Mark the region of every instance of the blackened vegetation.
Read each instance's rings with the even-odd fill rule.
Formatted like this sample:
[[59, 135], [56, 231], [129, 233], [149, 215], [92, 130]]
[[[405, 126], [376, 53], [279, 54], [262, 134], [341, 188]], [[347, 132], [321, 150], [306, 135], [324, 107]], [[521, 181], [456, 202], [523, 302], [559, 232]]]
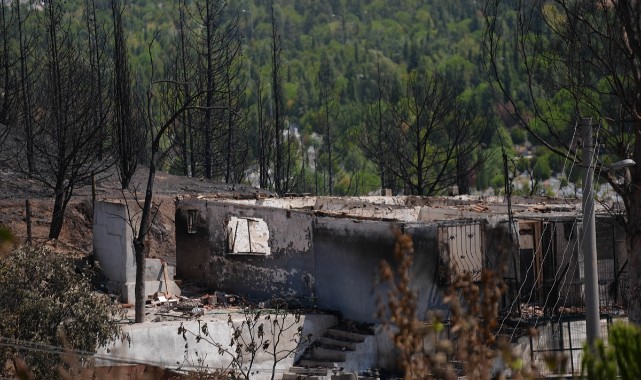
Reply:
[[419, 73], [411, 73], [400, 88], [394, 88], [381, 77], [379, 71], [378, 86], [379, 96], [377, 102], [367, 110], [366, 126], [363, 131], [361, 149], [376, 164], [382, 183], [399, 192], [416, 195], [435, 195], [454, 185], [459, 186], [459, 190], [466, 194], [469, 190], [469, 176], [477, 170], [488, 156], [481, 149], [481, 142], [487, 130], [487, 120], [463, 103], [460, 98], [462, 91], [451, 80], [437, 74]]

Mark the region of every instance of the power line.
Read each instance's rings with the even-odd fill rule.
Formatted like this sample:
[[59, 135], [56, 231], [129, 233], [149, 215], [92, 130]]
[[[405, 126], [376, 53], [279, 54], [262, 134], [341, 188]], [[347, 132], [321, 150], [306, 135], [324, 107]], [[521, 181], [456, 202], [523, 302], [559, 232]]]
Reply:
[[[67, 355], [84, 358], [89, 358], [107, 361], [119, 364], [154, 366], [160, 368], [190, 372], [202, 370], [205, 365], [195, 365], [190, 363], [185, 359], [188, 365], [180, 364], [176, 363], [176, 366], [169, 366], [166, 362], [143, 360], [100, 354], [91, 351], [79, 350], [37, 342], [27, 341], [0, 336], [0, 346], [14, 348], [18, 350], [23, 350], [42, 353], [60, 355]], [[288, 373], [289, 369], [256, 368], [252, 368], [251, 373]], [[212, 351], [217, 352], [217, 348], [212, 346]], [[222, 367], [211, 369], [225, 369]]]

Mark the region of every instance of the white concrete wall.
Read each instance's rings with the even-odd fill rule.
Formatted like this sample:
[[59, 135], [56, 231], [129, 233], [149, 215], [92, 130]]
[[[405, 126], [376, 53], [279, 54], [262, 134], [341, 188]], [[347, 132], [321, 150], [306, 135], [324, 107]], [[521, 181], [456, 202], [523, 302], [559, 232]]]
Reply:
[[[227, 322], [228, 316], [224, 310], [213, 314], [206, 314], [201, 321], [191, 320], [183, 322], [184, 327], [191, 333], [186, 333], [185, 338], [177, 332], [182, 322], [151, 322], [123, 326], [123, 331], [129, 335], [130, 341], [119, 341], [98, 350], [96, 366], [106, 366], [133, 363], [153, 364], [165, 368], [181, 368], [189, 370], [201, 369], [205, 367], [212, 369], [228, 368], [231, 363], [231, 356], [225, 353], [221, 355], [216, 347], [211, 343], [219, 343], [225, 348], [233, 352], [234, 348], [229, 346], [232, 330]], [[299, 322], [295, 323], [293, 315], [287, 316], [286, 325], [294, 322], [294, 326], [282, 334], [277, 351], [297, 351], [283, 358], [276, 366], [276, 378], [281, 378], [282, 374], [288, 371], [293, 364], [296, 357], [301, 354], [305, 347], [297, 347], [291, 338], [299, 326], [303, 327], [302, 337], [312, 334], [312, 341], [323, 334], [325, 330], [337, 323], [337, 318], [331, 315], [312, 314], [301, 316]], [[258, 380], [271, 378], [273, 356], [260, 349], [251, 370], [257, 372], [250, 377]], [[270, 334], [270, 323], [263, 314], [260, 318], [264, 325], [265, 339], [273, 342], [274, 338]], [[200, 330], [205, 322], [210, 335], [198, 343], [194, 334]], [[235, 312], [232, 316], [235, 325], [240, 326], [244, 317], [242, 313]]]
[[[100, 201], [95, 203], [93, 233], [94, 253], [99, 262], [104, 273], [109, 280], [114, 291], [120, 291], [122, 303], [133, 303], [135, 299], [136, 264], [133, 243], [134, 235], [130, 223], [138, 223], [137, 217], [130, 222], [127, 208], [124, 203], [116, 201]], [[145, 295], [152, 295], [158, 291], [166, 292], [166, 288], [162, 264], [159, 259], [145, 259]], [[173, 267], [167, 267], [168, 290], [171, 294], [180, 295], [180, 290], [173, 280], [175, 271]]]
[[105, 202], [101, 201], [95, 203], [93, 232], [94, 252], [100, 264], [105, 275], [116, 284], [121, 285], [131, 281], [135, 281], [135, 270], [136, 266], [133, 245], [133, 234], [132, 230], [128, 224], [128, 216], [127, 209], [123, 203], [113, 202]]

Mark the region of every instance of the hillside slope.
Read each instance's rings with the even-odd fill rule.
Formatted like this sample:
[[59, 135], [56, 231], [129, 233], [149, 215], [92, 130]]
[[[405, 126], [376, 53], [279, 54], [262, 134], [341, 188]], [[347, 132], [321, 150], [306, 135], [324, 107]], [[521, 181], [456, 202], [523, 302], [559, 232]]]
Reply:
[[[92, 234], [93, 216], [91, 189], [87, 187], [79, 189], [70, 202], [65, 214], [65, 222], [59, 240], [48, 240], [48, 235], [53, 202], [50, 195], [34, 181], [7, 169], [0, 169], [0, 224], [9, 227], [16, 237], [16, 244], [23, 244], [27, 241], [26, 200], [30, 203], [32, 226], [32, 241], [36, 244], [45, 244], [51, 247], [57, 252], [75, 257], [89, 256], [93, 250]], [[201, 194], [218, 194], [222, 196], [243, 195], [255, 195], [268, 196], [267, 192], [246, 186], [221, 184], [217, 182], [176, 176], [161, 172], [156, 174], [154, 205], [160, 209], [153, 222], [150, 237], [150, 256], [160, 258], [175, 265], [174, 202], [177, 197], [194, 196]], [[134, 200], [135, 193], [129, 192], [124, 193], [119, 189], [116, 171], [111, 171], [98, 179], [96, 187], [96, 200], [109, 199], [123, 199]], [[141, 166], [134, 177], [132, 189], [136, 189], [139, 196], [144, 196], [147, 170]]]

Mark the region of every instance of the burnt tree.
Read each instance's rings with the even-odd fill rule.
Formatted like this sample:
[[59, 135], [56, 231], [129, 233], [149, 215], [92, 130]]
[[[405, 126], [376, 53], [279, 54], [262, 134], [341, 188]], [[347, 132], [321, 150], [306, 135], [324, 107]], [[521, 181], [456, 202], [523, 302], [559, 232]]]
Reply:
[[[376, 97], [372, 99], [370, 103], [364, 107], [364, 129], [361, 133], [361, 136], [356, 135], [355, 139], [359, 142], [358, 146], [365, 156], [371, 158], [376, 157], [373, 161], [376, 167], [376, 172], [380, 181], [381, 189], [388, 189], [397, 195], [399, 189], [397, 185], [398, 181], [389, 168], [391, 166], [397, 166], [397, 161], [392, 157], [385, 157], [384, 153], [390, 152], [388, 148], [388, 142], [385, 137], [384, 130], [386, 126], [393, 122], [391, 116], [387, 100], [389, 91], [392, 82], [385, 75], [381, 66], [380, 53], [376, 62]], [[364, 136], [367, 138], [360, 138]]]
[[192, 91], [205, 91], [199, 105], [198, 111], [185, 114], [190, 122], [194, 137], [190, 138], [192, 155], [190, 161], [199, 163], [194, 169], [199, 170], [204, 177], [232, 182], [236, 181], [233, 177], [235, 166], [240, 169], [245, 160], [237, 158], [236, 151], [246, 151], [246, 139], [241, 137], [245, 128], [244, 117], [239, 117], [244, 89], [244, 85], [240, 73], [242, 58], [241, 44], [242, 39], [239, 33], [238, 14], [230, 14], [226, 1], [214, 0], [197, 0], [191, 6], [185, 5], [184, 10], [189, 16], [179, 24], [186, 30], [180, 34], [182, 39], [180, 47], [181, 54], [192, 58], [193, 66], [185, 60], [181, 61], [180, 68], [184, 78], [194, 78]]
[[[190, 29], [190, 15], [187, 0], [181, 0], [178, 4], [178, 12], [176, 41], [177, 51], [173, 68], [176, 78], [182, 82], [184, 96], [189, 97], [193, 87], [196, 74], [194, 49], [192, 39], [192, 33]], [[186, 110], [178, 119], [176, 124], [169, 136], [173, 141], [177, 156], [180, 162], [180, 170], [183, 175], [192, 177], [196, 175], [196, 166], [197, 160], [196, 156], [195, 131], [195, 119], [192, 110]]]
[[[459, 99], [460, 91], [444, 77], [439, 75], [413, 72], [409, 75], [403, 86], [399, 101], [387, 101], [386, 122], [379, 122], [374, 129], [366, 129], [363, 134], [367, 154], [381, 169], [402, 183], [406, 193], [417, 195], [433, 195], [441, 193], [450, 186], [458, 184], [461, 176], [468, 176], [482, 164], [484, 157], [480, 149], [481, 137], [486, 129], [486, 121], [475, 114]], [[466, 157], [471, 161], [466, 166], [456, 165], [460, 157]]]
[[334, 140], [336, 136], [336, 128], [335, 124], [337, 111], [336, 80], [331, 65], [327, 56], [322, 55], [318, 75], [318, 80], [319, 98], [321, 106], [321, 118], [324, 139], [321, 153], [325, 155], [325, 168], [328, 173], [326, 191], [330, 196], [333, 195], [334, 183], [334, 167], [335, 157], [333, 157], [334, 149]]
[[[97, 158], [96, 153], [101, 146], [100, 131], [105, 127], [93, 119], [93, 104], [102, 100], [92, 89], [92, 73], [82, 52], [84, 48], [76, 44], [79, 39], [72, 34], [69, 24], [65, 22], [65, 14], [59, 2], [46, 2], [40, 15], [39, 24], [43, 33], [44, 50], [41, 58], [43, 66], [42, 79], [37, 83], [40, 96], [34, 100], [33, 110], [38, 110], [37, 114], [24, 116], [33, 120], [32, 161], [31, 175], [52, 191], [54, 202], [49, 234], [49, 238], [57, 238], [61, 232], [66, 207], [76, 188], [90, 184], [92, 174], [105, 169], [102, 161]], [[29, 147], [24, 152], [29, 155]]]
[[85, 12], [85, 25], [87, 33], [88, 62], [91, 74], [91, 99], [100, 99], [93, 104], [93, 120], [90, 122], [101, 127], [98, 138], [102, 141], [96, 153], [98, 160], [104, 159], [105, 154], [105, 148], [107, 148], [107, 129], [106, 120], [110, 111], [110, 106], [108, 90], [110, 65], [108, 63], [109, 60], [106, 54], [108, 47], [106, 26], [99, 20], [98, 9], [97, 9], [95, 0], [84, 0]]
[[[579, 157], [576, 153], [577, 139], [573, 138], [575, 128], [583, 117], [591, 117], [599, 126], [601, 155], [595, 171], [621, 196], [625, 207], [623, 218], [629, 259], [628, 313], [630, 321], [641, 324], [641, 22], [641, 0], [599, 0], [587, 2], [564, 0], [516, 2], [499, 0], [487, 0], [485, 8], [486, 24], [484, 51], [498, 91], [509, 103], [522, 127], [535, 139], [551, 151], [568, 158]], [[605, 169], [610, 163], [630, 158], [636, 162], [636, 166], [624, 169], [622, 175]], [[519, 63], [514, 70], [508, 70], [503, 61], [502, 51], [507, 44], [514, 46], [513, 56]], [[509, 84], [517, 81], [523, 84], [522, 92], [526, 95], [517, 100]]]
[[[0, 153], [2, 153], [3, 143], [9, 131], [10, 120], [12, 111], [16, 105], [17, 85], [13, 75], [15, 64], [14, 49], [12, 41], [14, 19], [9, 7], [1, 6], [0, 13], [0, 35], [2, 35], [0, 50]], [[2, 155], [0, 155], [0, 159], [3, 159]]]
[[274, 137], [273, 168], [273, 190], [279, 194], [285, 194], [291, 191], [297, 187], [297, 181], [300, 177], [295, 173], [299, 150], [293, 137], [289, 127], [285, 125], [285, 116], [283, 86], [283, 65], [281, 57], [282, 49], [278, 14], [273, 0], [270, 3], [271, 27], [271, 87], [273, 107], [271, 117], [271, 122], [273, 126]]
[[225, 90], [224, 109], [225, 126], [223, 151], [225, 152], [224, 163], [225, 170], [224, 175], [225, 183], [241, 183], [244, 179], [249, 166], [248, 156], [249, 152], [249, 133], [247, 115], [243, 107], [246, 83], [243, 79], [241, 73], [243, 62], [240, 51], [241, 47], [241, 39], [238, 34], [226, 48], [225, 57], [226, 64], [223, 77]]
[[122, 189], [127, 189], [131, 180], [138, 166], [138, 162], [145, 138], [145, 129], [142, 119], [137, 111], [135, 96], [132, 90], [132, 82], [126, 42], [126, 38], [122, 22], [122, 15], [123, 9], [120, 0], [110, 0], [114, 37], [113, 60], [114, 67], [113, 74], [113, 96], [112, 129], [115, 151], [117, 159], [117, 166]]
[[272, 185], [272, 180], [270, 174], [270, 169], [273, 159], [273, 150], [275, 135], [272, 123], [270, 122], [265, 106], [267, 101], [264, 94], [263, 85], [260, 79], [256, 79], [255, 102], [255, 108], [257, 131], [258, 137], [256, 150], [257, 154], [259, 174], [259, 186], [263, 189], [269, 189]]
[[18, 97], [19, 107], [19, 115], [16, 122], [21, 130], [21, 145], [24, 150], [24, 156], [26, 163], [26, 173], [31, 176], [35, 172], [34, 163], [34, 132], [33, 109], [34, 84], [38, 75], [36, 62], [35, 58], [36, 54], [35, 50], [39, 43], [40, 33], [32, 33], [30, 37], [27, 29], [26, 24], [31, 14], [29, 8], [23, 10], [23, 6], [19, 1], [14, 3], [12, 9], [15, 15], [15, 20], [17, 28], [19, 69], [19, 93]]

